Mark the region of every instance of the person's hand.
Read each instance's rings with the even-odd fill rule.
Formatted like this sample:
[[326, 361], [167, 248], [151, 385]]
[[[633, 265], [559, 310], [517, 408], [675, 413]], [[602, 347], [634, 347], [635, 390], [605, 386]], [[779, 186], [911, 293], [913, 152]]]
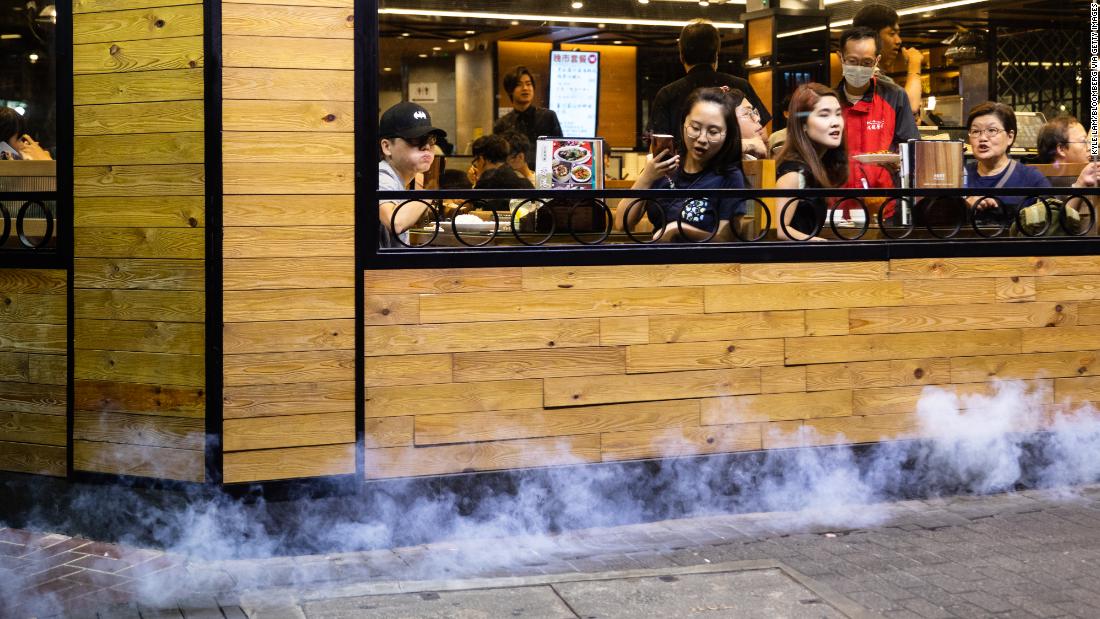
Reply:
[[1085, 187], [1097, 187], [1100, 183], [1100, 162], [1089, 162], [1082, 170], [1073, 186], [1078, 188]]
[[923, 54], [917, 49], [909, 47], [907, 48], [902, 48], [901, 54], [906, 63], [908, 72], [911, 73], [920, 73], [923, 60]]
[[678, 166], [679, 162], [679, 155], [673, 155], [670, 150], [666, 149], [655, 155], [648, 155], [646, 163], [639, 176], [638, 182], [650, 187], [662, 177], [670, 175]]
[[24, 160], [51, 160], [52, 158], [48, 152], [44, 149], [30, 136], [26, 134], [15, 140], [15, 144], [12, 144], [13, 148], [19, 152]]
[[755, 137], [742, 140], [742, 155], [750, 155], [759, 159], [767, 158], [768, 149], [764, 140], [759, 137]]
[[970, 206], [976, 210], [980, 211], [998, 207], [998, 203], [995, 199], [988, 197], [971, 196], [967, 198], [967, 201]]

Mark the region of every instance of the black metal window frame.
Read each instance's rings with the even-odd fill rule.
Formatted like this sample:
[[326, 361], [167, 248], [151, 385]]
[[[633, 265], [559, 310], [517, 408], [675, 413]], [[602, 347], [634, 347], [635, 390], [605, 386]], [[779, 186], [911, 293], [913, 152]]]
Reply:
[[[379, 0], [355, 0], [356, 21], [367, 26], [356, 30], [356, 93], [355, 114], [360, 125], [356, 131], [356, 260], [359, 270], [525, 266], [564, 266], [641, 264], [886, 260], [896, 258], [927, 258], [1041, 255], [1080, 255], [1100, 253], [1100, 236], [1073, 237], [959, 238], [924, 240], [833, 240], [823, 243], [783, 242], [670, 244], [564, 245], [529, 247], [461, 247], [379, 248], [378, 199], [417, 200], [470, 194], [461, 192], [379, 191], [374, 170], [377, 164], [379, 100], [378, 91], [379, 59]], [[967, 196], [977, 194], [1003, 196], [1042, 195], [1100, 195], [1096, 189], [1082, 190], [1037, 188], [1021, 190], [942, 189], [840, 190], [729, 190], [704, 192], [754, 199], [795, 195], [807, 199], [826, 196], [838, 198]], [[677, 193], [667, 190], [602, 190], [559, 192], [535, 191], [480, 192], [485, 197], [545, 198], [549, 197], [600, 200], [628, 197], [667, 199]]]
[[[55, 151], [56, 183], [53, 191], [0, 191], [0, 201], [17, 202], [21, 204], [14, 217], [0, 206], [0, 244], [15, 239], [19, 246], [14, 249], [0, 249], [0, 268], [70, 270], [72, 263], [73, 238], [72, 215], [73, 92], [72, 79], [72, 17], [71, 0], [56, 1], [57, 17], [54, 34], [56, 147]], [[38, 240], [25, 236], [23, 228], [25, 217], [38, 205], [46, 214], [47, 233], [41, 240], [41, 247], [36, 247]], [[53, 247], [46, 246], [52, 239]]]

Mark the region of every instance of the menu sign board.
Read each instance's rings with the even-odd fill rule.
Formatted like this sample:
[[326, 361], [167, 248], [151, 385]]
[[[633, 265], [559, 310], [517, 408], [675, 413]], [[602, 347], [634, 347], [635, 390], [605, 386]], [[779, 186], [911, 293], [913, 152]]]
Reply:
[[568, 136], [595, 136], [597, 127], [599, 84], [599, 52], [555, 51], [551, 53], [550, 74], [550, 97], [549, 106], [557, 115], [564, 134]]
[[537, 189], [600, 189], [604, 188], [603, 149], [603, 139], [553, 138], [540, 138], [537, 143], [536, 164], [535, 168]]

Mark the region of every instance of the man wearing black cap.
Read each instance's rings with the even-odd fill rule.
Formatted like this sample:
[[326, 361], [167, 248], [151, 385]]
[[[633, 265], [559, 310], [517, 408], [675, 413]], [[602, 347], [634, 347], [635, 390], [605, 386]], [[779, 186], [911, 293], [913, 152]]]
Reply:
[[[417, 174], [427, 172], [431, 166], [434, 158], [433, 148], [438, 139], [446, 137], [446, 132], [432, 126], [430, 116], [425, 108], [410, 102], [401, 102], [391, 107], [382, 114], [379, 124], [380, 151], [378, 191], [399, 191], [407, 189]], [[392, 201], [379, 201], [379, 243], [381, 247], [400, 246], [394, 235], [398, 235], [407, 242], [407, 230], [420, 219], [427, 207], [423, 202], [408, 203], [402, 207]]]

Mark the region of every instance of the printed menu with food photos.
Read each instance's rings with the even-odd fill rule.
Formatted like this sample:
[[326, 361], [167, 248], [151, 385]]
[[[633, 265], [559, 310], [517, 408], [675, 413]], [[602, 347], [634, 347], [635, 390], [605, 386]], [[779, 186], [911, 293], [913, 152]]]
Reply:
[[597, 131], [599, 88], [599, 53], [590, 51], [555, 51], [551, 53], [550, 76], [550, 91], [549, 108], [557, 114], [564, 135], [583, 136], [595, 136]]
[[604, 185], [603, 151], [604, 144], [602, 139], [554, 138], [539, 138], [537, 146], [535, 171], [538, 189], [602, 189]]

